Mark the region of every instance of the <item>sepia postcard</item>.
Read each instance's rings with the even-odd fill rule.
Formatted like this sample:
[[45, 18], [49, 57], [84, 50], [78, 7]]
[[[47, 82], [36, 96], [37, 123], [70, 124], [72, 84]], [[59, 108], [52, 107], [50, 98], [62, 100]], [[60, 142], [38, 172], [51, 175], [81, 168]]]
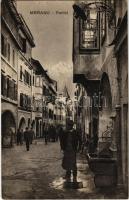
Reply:
[[128, 0], [12, 0], [1, 0], [1, 169], [1, 199], [128, 199], [128, 141], [129, 137], [128, 132]]

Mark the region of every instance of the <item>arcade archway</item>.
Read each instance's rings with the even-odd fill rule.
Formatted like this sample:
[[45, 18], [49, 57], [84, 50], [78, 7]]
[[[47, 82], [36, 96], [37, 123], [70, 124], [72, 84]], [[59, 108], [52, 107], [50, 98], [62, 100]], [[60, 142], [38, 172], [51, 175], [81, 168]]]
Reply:
[[22, 117], [19, 123], [19, 129], [23, 129], [23, 132], [25, 130], [26, 126], [25, 118], [23, 117]]
[[111, 137], [110, 132], [111, 131], [108, 131], [112, 126], [111, 113], [112, 115], [112, 99], [111, 88], [109, 78], [107, 74], [105, 73], [103, 73], [100, 84], [101, 103], [101, 109], [99, 113], [99, 137], [101, 138], [105, 138], [105, 139], [109, 137], [109, 138]]
[[2, 147], [11, 146], [12, 146], [12, 145], [14, 141], [16, 129], [16, 124], [15, 119], [12, 112], [8, 110], [6, 111], [2, 114]]

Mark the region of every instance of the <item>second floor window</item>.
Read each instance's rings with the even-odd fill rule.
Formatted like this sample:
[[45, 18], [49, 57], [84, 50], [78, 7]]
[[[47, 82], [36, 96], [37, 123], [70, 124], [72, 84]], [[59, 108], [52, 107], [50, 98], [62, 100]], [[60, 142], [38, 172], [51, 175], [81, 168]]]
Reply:
[[1, 53], [5, 58], [7, 55], [7, 43], [6, 39], [3, 35], [2, 33], [1, 38]]
[[101, 21], [100, 19], [101, 27], [101, 33], [100, 31], [101, 37], [101, 43], [102, 45], [104, 41], [106, 36], [106, 13], [104, 12], [102, 13], [101, 14]]
[[25, 94], [21, 93], [20, 94], [20, 107], [24, 109], [25, 110], [26, 110], [30, 111], [31, 109], [31, 97]]
[[8, 39], [4, 37], [2, 33], [1, 38], [1, 53], [7, 60], [9, 63], [11, 60], [11, 64], [12, 64], [14, 68], [15, 66], [15, 58], [16, 60], [15, 55], [15, 50], [13, 49], [11, 49], [11, 45], [10, 44], [7, 40]]
[[4, 97], [7, 97], [13, 100], [17, 100], [17, 85], [15, 81], [10, 79], [10, 77], [6, 76], [3, 74], [1, 76], [1, 91], [3, 92], [1, 92]]
[[19, 41], [22, 48], [22, 52], [25, 53], [26, 53], [26, 39], [19, 34]]
[[31, 76], [25, 69], [24, 78], [24, 82], [31, 86]]
[[15, 50], [13, 48], [13, 64], [12, 62], [14, 68], [15, 66]]
[[10, 45], [11, 44], [7, 43], [7, 58], [10, 63]]
[[36, 77], [36, 86], [40, 86], [40, 77]]
[[22, 80], [22, 66], [20, 66], [20, 80]]

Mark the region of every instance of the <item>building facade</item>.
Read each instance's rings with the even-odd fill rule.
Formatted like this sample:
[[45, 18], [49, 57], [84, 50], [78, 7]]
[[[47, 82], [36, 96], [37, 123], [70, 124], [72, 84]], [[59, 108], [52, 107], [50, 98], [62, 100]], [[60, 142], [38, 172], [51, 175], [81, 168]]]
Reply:
[[[85, 126], [90, 138], [93, 138], [96, 133], [99, 139], [98, 142], [98, 151], [100, 152], [106, 149], [110, 149], [113, 157], [117, 159], [118, 165], [118, 183], [123, 184], [127, 191], [127, 182], [128, 178], [127, 147], [128, 136], [127, 131], [127, 110], [128, 106], [127, 99], [128, 94], [127, 89], [128, 75], [127, 64], [128, 66], [127, 54], [128, 50], [127, 45], [127, 1], [111, 0], [113, 1], [100, 1], [97, 8], [95, 1], [87, 1], [85, 7], [85, 3], [79, 2], [74, 6], [73, 33], [73, 59], [74, 81], [76, 83], [81, 84], [80, 92], [85, 89], [86, 96], [90, 99], [89, 114], [83, 113], [87, 111], [83, 108], [80, 112], [80, 120], [83, 116], [83, 127]], [[80, 7], [81, 9], [85, 9], [85, 16], [78, 17], [79, 15], [76, 10], [76, 6]], [[84, 94], [82, 92], [81, 97], [77, 96], [80, 98], [84, 98]]]
[[14, 4], [11, 2], [6, 1], [2, 1], [1, 4], [2, 11], [1, 20], [1, 28], [2, 26], [1, 35], [1, 101], [2, 107], [1, 105], [2, 117], [2, 144], [3, 146], [7, 146], [12, 144], [12, 140], [14, 140], [14, 136], [16, 132], [17, 128], [17, 118], [18, 120], [17, 112], [18, 98], [17, 100], [18, 82], [17, 78], [18, 70], [18, 54], [21, 49], [21, 44], [20, 46], [19, 39], [18, 26], [19, 26], [21, 22]]
[[26, 126], [30, 129], [32, 127], [35, 133], [35, 138], [39, 138], [43, 137], [44, 131], [44, 127], [58, 124], [55, 100], [56, 100], [57, 96], [57, 82], [50, 77], [39, 61], [32, 58], [32, 50], [35, 46], [34, 40], [33, 36], [28, 27], [22, 15], [18, 13], [17, 8], [16, 2], [13, 0], [9, 0], [5, 1], [2, 1], [2, 16], [1, 21], [2, 25], [1, 44], [1, 81], [2, 107], [2, 143], [3, 147], [10, 146], [16, 142], [16, 137], [18, 129], [25, 131]]
[[29, 29], [21, 15], [20, 16], [22, 22], [22, 26], [19, 29], [19, 39], [23, 50], [19, 51], [18, 66], [18, 128], [23, 130], [24, 132], [26, 127], [31, 128], [32, 118], [32, 110], [31, 106], [32, 96], [32, 89], [33, 73], [31, 61], [32, 53], [32, 48], [35, 46], [33, 37]]
[[32, 122], [35, 128], [35, 135], [37, 138], [40, 137], [44, 137], [44, 130], [50, 126], [53, 125], [55, 126], [56, 124], [56, 115], [57, 113], [55, 111], [56, 107], [55, 106], [55, 102], [57, 94], [57, 82], [51, 79], [44, 68], [39, 61], [32, 58], [33, 72], [33, 85], [32, 89], [33, 103]]

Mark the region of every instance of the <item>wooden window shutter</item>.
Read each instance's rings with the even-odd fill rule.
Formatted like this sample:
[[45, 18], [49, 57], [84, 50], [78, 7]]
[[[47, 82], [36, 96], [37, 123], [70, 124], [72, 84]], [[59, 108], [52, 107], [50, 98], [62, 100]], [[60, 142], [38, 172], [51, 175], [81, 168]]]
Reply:
[[14, 100], [17, 100], [17, 84], [14, 83]]
[[11, 44], [7, 43], [7, 58], [9, 62], [10, 60], [10, 45]]
[[14, 82], [11, 80], [9, 80], [9, 97], [12, 99], [14, 99]]
[[22, 66], [20, 66], [20, 80], [22, 80]]
[[3, 95], [6, 96], [7, 96], [7, 77], [3, 75]]
[[20, 106], [23, 107], [23, 93], [20, 93]]
[[9, 87], [10, 81], [9, 83], [9, 78], [7, 78], [7, 97], [9, 97], [9, 89], [10, 85]]
[[23, 52], [26, 53], [26, 48], [27, 50], [26, 45], [26, 39], [22, 38], [23, 42]]

